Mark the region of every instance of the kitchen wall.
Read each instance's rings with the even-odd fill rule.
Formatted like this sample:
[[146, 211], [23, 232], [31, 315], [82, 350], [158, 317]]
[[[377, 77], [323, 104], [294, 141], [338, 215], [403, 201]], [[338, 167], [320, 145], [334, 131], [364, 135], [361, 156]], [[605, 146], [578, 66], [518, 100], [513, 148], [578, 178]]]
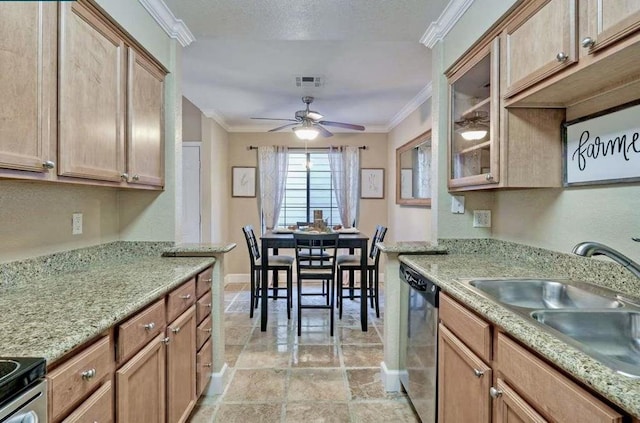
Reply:
[[[250, 224], [257, 230], [260, 226], [256, 198], [232, 198], [229, 192], [226, 202], [220, 204], [218, 208], [228, 208], [229, 212], [228, 223], [228, 241], [237, 243], [238, 247], [226, 256], [225, 266], [228, 274], [249, 274], [249, 258], [245, 240], [240, 227]], [[257, 166], [257, 150], [247, 150], [247, 146], [282, 145], [299, 148], [305, 146], [290, 132], [270, 133], [229, 133], [229, 160], [226, 166], [227, 178], [227, 187], [231, 182], [231, 166]], [[367, 168], [387, 168], [387, 134], [367, 133], [363, 134], [349, 133], [337, 133], [328, 141], [323, 138], [309, 142], [308, 148], [345, 145], [360, 146], [368, 146], [367, 150], [361, 151], [361, 167]], [[385, 190], [385, 199], [361, 199], [359, 229], [368, 234], [373, 234], [376, 223], [388, 226], [387, 209], [387, 202], [389, 198], [389, 191]], [[389, 181], [389, 170], [385, 169], [385, 180]], [[395, 230], [390, 226], [389, 235]]]
[[419, 107], [389, 132], [388, 137], [387, 186], [386, 190], [389, 230], [385, 240], [394, 241], [431, 240], [431, 207], [401, 206], [396, 204], [396, 149], [415, 138], [430, 128], [432, 124], [431, 99], [428, 99]]
[[[438, 158], [439, 198], [437, 208], [437, 235], [444, 238], [488, 236], [568, 253], [577, 242], [587, 240], [601, 241], [619, 250], [635, 260], [640, 260], [640, 245], [630, 240], [630, 236], [640, 236], [640, 184], [623, 184], [575, 188], [500, 190], [476, 193], [465, 193], [467, 212], [463, 215], [451, 215], [450, 210], [450, 197], [446, 188], [446, 147], [447, 85], [444, 77], [434, 78], [433, 90], [434, 94], [434, 119], [440, 151]], [[473, 4], [447, 36], [433, 51], [434, 75], [440, 75], [505, 12], [514, 4], [513, 0], [487, 0]], [[492, 210], [493, 228], [485, 232], [471, 226], [471, 209], [488, 208]]]

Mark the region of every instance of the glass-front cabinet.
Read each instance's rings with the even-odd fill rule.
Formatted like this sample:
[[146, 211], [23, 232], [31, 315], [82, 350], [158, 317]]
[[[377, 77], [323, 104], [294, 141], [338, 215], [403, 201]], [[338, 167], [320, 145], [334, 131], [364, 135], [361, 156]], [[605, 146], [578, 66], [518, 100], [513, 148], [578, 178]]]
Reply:
[[449, 85], [450, 124], [449, 135], [449, 171], [448, 186], [451, 191], [484, 188], [489, 188], [499, 182], [499, 110], [500, 105], [499, 90], [499, 41], [497, 37], [494, 40], [470, 55], [470, 59], [458, 64], [447, 73]]

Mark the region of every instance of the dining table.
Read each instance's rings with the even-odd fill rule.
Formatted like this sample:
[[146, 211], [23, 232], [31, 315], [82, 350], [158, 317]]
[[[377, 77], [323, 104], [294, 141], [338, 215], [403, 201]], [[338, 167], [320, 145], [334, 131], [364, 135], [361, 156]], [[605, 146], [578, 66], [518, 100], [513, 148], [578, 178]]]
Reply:
[[[338, 248], [348, 249], [351, 251], [359, 250], [361, 259], [360, 305], [361, 323], [361, 328], [365, 333], [368, 329], [367, 288], [368, 283], [367, 280], [368, 275], [367, 268], [368, 259], [367, 252], [368, 236], [359, 232], [355, 233], [338, 231], [339, 235], [338, 244]], [[280, 248], [287, 248], [294, 249], [295, 247], [293, 232], [275, 232], [268, 229], [261, 237], [261, 256], [264, 260], [270, 255], [269, 250], [272, 250], [272, 255], [277, 255]], [[268, 291], [268, 283], [261, 283], [261, 331], [266, 331], [268, 319], [268, 307], [267, 303]], [[261, 266], [261, 281], [268, 281], [268, 266]]]

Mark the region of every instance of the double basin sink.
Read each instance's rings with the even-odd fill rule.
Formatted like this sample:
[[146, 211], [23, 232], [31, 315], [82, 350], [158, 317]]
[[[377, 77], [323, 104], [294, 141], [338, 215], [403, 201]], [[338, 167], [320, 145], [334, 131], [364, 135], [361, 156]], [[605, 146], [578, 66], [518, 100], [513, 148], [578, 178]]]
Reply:
[[544, 329], [621, 374], [640, 379], [640, 306], [613, 291], [583, 282], [545, 279], [473, 279], [465, 281], [473, 289], [479, 293], [536, 322]]

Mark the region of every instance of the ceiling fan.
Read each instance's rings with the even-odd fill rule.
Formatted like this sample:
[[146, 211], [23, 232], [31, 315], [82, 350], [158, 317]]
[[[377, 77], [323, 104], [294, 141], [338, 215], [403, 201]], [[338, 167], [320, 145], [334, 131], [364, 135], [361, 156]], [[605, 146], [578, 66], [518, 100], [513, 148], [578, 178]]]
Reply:
[[465, 140], [474, 141], [482, 139], [487, 135], [489, 128], [488, 126], [489, 122], [489, 117], [487, 112], [483, 111], [476, 111], [471, 114], [465, 116], [461, 119], [455, 122], [456, 130]]
[[268, 132], [274, 132], [285, 128], [292, 127], [298, 138], [311, 140], [316, 138], [319, 133], [324, 137], [330, 137], [334, 134], [322, 126], [330, 126], [362, 131], [366, 128], [361, 125], [323, 120], [323, 115], [315, 111], [310, 110], [309, 106], [315, 98], [311, 96], [305, 96], [301, 99], [306, 106], [305, 110], [296, 111], [294, 119], [263, 118], [259, 117], [252, 117], [251, 119], [283, 121], [293, 122], [269, 130]]

